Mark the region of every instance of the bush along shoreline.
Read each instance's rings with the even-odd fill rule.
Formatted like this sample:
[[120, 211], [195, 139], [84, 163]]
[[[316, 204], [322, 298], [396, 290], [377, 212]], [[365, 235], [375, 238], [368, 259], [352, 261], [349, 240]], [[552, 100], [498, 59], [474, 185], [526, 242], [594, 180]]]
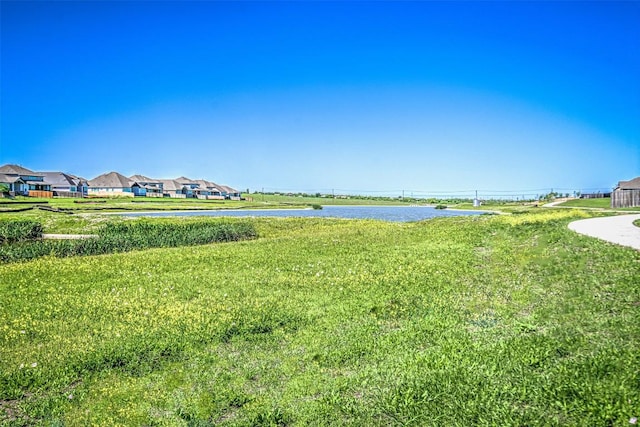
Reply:
[[42, 238], [43, 228], [39, 222], [31, 220], [16, 220], [14, 221], [4, 221], [0, 222], [0, 245], [12, 244], [20, 242], [31, 241]]
[[29, 260], [49, 255], [59, 257], [97, 255], [153, 248], [186, 246], [253, 239], [257, 237], [257, 233], [252, 223], [244, 221], [208, 221], [172, 222], [159, 223], [147, 221], [113, 224], [106, 224], [98, 233], [96, 238], [76, 240], [42, 240], [42, 225], [34, 221], [8, 221], [0, 223], [0, 262], [5, 263]]

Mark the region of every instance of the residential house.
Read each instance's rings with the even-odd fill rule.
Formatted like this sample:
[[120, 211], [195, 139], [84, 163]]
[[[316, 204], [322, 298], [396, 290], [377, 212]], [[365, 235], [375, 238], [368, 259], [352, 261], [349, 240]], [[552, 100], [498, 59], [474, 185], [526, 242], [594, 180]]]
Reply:
[[43, 197], [51, 197], [55, 196], [66, 197], [101, 196], [121, 196], [132, 197], [137, 196], [212, 199], [240, 199], [240, 192], [228, 186], [224, 186], [202, 179], [195, 180], [182, 176], [175, 179], [155, 179], [142, 175], [134, 175], [127, 177], [117, 172], [109, 172], [96, 177], [89, 181], [83, 178], [63, 172], [35, 172], [17, 165], [8, 164], [0, 167], [0, 184], [5, 184], [12, 196], [16, 194]]
[[241, 198], [241, 192], [231, 187], [223, 185], [220, 186], [221, 190], [222, 189], [225, 199], [238, 200], [242, 199]]
[[612, 193], [611, 202], [611, 208], [617, 208], [640, 207], [640, 176], [628, 181], [620, 181]]
[[169, 179], [162, 179], [158, 181], [162, 184], [163, 192], [163, 197], [180, 198], [186, 198], [188, 191], [191, 191], [187, 187], [179, 183], [178, 181]]
[[158, 197], [163, 197], [163, 183], [159, 180], [150, 178], [143, 175], [134, 175], [128, 178], [134, 182], [132, 188], [135, 196]]
[[13, 196], [18, 193], [19, 195], [26, 187], [26, 183], [19, 176], [15, 176], [3, 174], [0, 174], [0, 184], [4, 184], [6, 186], [6, 190], [1, 191], [8, 191], [9, 195]]
[[88, 193], [88, 182], [86, 179], [73, 175], [62, 172], [37, 172], [44, 176], [44, 180], [50, 184], [54, 196], [65, 197], [85, 197]]
[[46, 182], [43, 175], [18, 165], [12, 164], [7, 164], [0, 167], [0, 174], [4, 176], [2, 183], [9, 185], [9, 193], [15, 195], [22, 195], [36, 197], [53, 197], [50, 184]]
[[206, 199], [211, 196], [210, 195], [210, 191], [205, 187], [201, 187], [199, 186], [192, 189], [191, 188], [192, 196], [192, 197], [200, 199]]
[[206, 189], [206, 199], [224, 199], [220, 186], [212, 182], [205, 180], [196, 180], [197, 185], [198, 183], [198, 188], [202, 189]]
[[88, 195], [93, 196], [109, 196], [134, 197], [133, 187], [135, 183], [125, 176], [116, 172], [108, 172], [97, 177], [89, 181]]
[[197, 189], [200, 185], [195, 181], [186, 177], [182, 176], [181, 177], [175, 178], [175, 181], [187, 188], [186, 197], [189, 198], [196, 197], [198, 192], [194, 192], [194, 189]]

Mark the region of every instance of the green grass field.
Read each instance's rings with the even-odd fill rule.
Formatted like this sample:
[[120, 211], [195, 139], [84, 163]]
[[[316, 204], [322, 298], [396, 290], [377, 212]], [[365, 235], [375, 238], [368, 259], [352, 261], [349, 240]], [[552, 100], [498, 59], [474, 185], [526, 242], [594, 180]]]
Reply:
[[611, 209], [611, 198], [594, 198], [592, 199], [577, 199], [569, 200], [561, 204], [561, 206], [576, 207], [596, 208]]
[[[560, 206], [568, 207], [585, 208], [611, 209], [611, 198], [598, 198], [596, 199], [577, 199], [569, 200], [559, 205]], [[615, 209], [621, 211], [640, 212], [640, 207], [633, 207], [629, 208], [621, 208]]]
[[[256, 240], [63, 259], [50, 257], [0, 266], [0, 425], [42, 425], [256, 426], [263, 425], [577, 425], [628, 425], [631, 418], [640, 416], [640, 252], [574, 234], [565, 225], [588, 214], [577, 210], [542, 210], [522, 214], [437, 219], [416, 223], [315, 219], [252, 219], [259, 236]], [[96, 218], [42, 213], [47, 229], [85, 230], [95, 226]]]
[[[208, 210], [223, 209], [264, 208], [273, 207], [274, 203], [265, 203], [261, 201], [245, 200], [211, 200], [189, 199], [155, 198], [134, 198], [130, 197], [77, 199], [67, 198], [40, 199], [25, 197], [18, 197], [14, 200], [6, 199], [0, 199], [0, 210], [23, 209], [33, 204], [41, 204], [47, 207], [75, 212], [126, 211], [132, 210], [137, 211], [172, 210]], [[303, 202], [297, 206], [304, 206]]]
[[309, 205], [313, 204], [326, 205], [399, 205], [417, 203], [426, 204], [427, 200], [420, 200], [408, 198], [404, 199], [397, 198], [353, 196], [341, 196], [333, 197], [329, 196], [319, 197], [295, 195], [269, 194], [250, 194], [255, 202], [262, 202], [276, 204], [304, 204]]

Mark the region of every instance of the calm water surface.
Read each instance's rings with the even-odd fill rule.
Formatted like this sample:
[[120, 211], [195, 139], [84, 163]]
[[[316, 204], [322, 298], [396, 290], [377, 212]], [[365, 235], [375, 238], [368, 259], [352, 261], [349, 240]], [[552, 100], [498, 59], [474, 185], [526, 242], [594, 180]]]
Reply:
[[146, 213], [126, 213], [125, 216], [147, 216], [151, 217], [168, 216], [223, 216], [246, 217], [321, 217], [363, 219], [374, 219], [399, 222], [417, 221], [437, 217], [478, 215], [484, 213], [479, 211], [439, 210], [431, 207], [411, 206], [323, 206], [323, 210], [303, 209], [276, 209], [254, 210], [244, 209], [238, 210], [184, 211], [170, 211]]

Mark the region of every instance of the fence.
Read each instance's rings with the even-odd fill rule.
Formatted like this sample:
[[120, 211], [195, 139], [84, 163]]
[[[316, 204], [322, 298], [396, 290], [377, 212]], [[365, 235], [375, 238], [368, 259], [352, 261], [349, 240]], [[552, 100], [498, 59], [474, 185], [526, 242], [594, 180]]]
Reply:
[[82, 192], [62, 191], [54, 191], [54, 197], [69, 198], [82, 198], [85, 196]]
[[611, 208], [640, 207], [640, 189], [634, 189], [632, 190], [616, 190], [612, 193], [611, 204]]
[[28, 195], [29, 197], [46, 198], [53, 198], [53, 193], [52, 191], [34, 190], [29, 190]]
[[607, 198], [611, 197], [611, 192], [605, 192], [601, 193], [599, 192], [597, 193], [589, 193], [581, 194], [580, 197], [582, 199], [605, 198]]

